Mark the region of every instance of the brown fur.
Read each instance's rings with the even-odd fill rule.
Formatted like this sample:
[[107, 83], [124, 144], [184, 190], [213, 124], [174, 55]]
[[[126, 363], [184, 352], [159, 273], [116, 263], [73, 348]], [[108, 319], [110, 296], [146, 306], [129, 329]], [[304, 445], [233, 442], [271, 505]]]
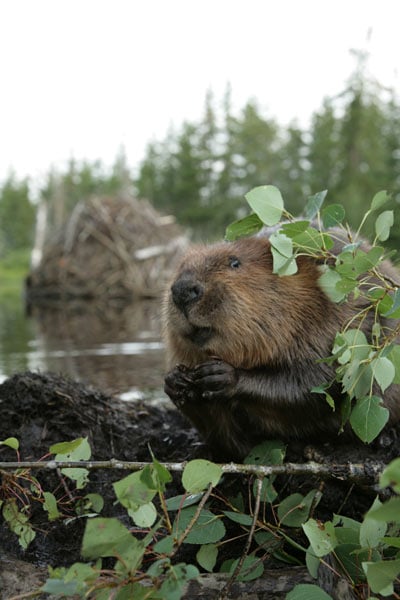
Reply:
[[[312, 387], [334, 379], [334, 367], [318, 361], [330, 354], [335, 334], [363, 307], [363, 300], [336, 304], [330, 301], [319, 286], [320, 266], [308, 257], [298, 258], [299, 271], [295, 275], [280, 277], [272, 272], [272, 258], [269, 241], [261, 236], [232, 242], [192, 248], [184, 258], [174, 280], [175, 301], [170, 288], [166, 296], [164, 308], [165, 335], [169, 372], [166, 378], [166, 392], [203, 434], [216, 455], [226, 459], [241, 458], [255, 444], [265, 438], [304, 439], [325, 439], [326, 435], [336, 435], [340, 426], [340, 410], [332, 411], [323, 397], [309, 392]], [[399, 386], [392, 385], [386, 392], [384, 401], [391, 413], [391, 423], [400, 419]], [[369, 337], [373, 318], [370, 314], [360, 324]], [[335, 384], [330, 391], [338, 403], [341, 397], [340, 385]], [[391, 277], [397, 277], [397, 273], [387, 261], [382, 268]], [[188, 300], [188, 294], [199, 295], [193, 300]]]

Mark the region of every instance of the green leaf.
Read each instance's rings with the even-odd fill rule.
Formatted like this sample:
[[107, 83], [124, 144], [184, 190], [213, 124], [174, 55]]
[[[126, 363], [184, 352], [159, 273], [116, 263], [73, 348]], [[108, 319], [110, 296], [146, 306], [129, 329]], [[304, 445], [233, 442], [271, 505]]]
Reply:
[[376, 509], [382, 506], [382, 504], [377, 497], [370, 510], [366, 515], [363, 522], [361, 523], [360, 532], [360, 545], [364, 548], [376, 548], [382, 541], [382, 537], [386, 534], [387, 524], [375, 520], [371, 514]]
[[324, 228], [328, 229], [336, 226], [342, 222], [345, 216], [345, 210], [343, 206], [339, 204], [333, 204], [329, 206], [324, 208], [321, 213], [322, 215], [322, 219]]
[[143, 471], [137, 471], [114, 483], [113, 484], [115, 493], [120, 503], [125, 507], [134, 511], [138, 510], [140, 506], [145, 505], [152, 501], [157, 492], [157, 488], [151, 488], [143, 481], [142, 476]]
[[332, 600], [332, 596], [329, 595], [317, 585], [309, 584], [297, 584], [286, 596], [286, 600]]
[[60, 513], [57, 506], [57, 502], [55, 497], [52, 493], [44, 491], [43, 494], [45, 500], [43, 505], [44, 510], [48, 512], [48, 517], [49, 521], [55, 520], [60, 517]]
[[15, 450], [18, 450], [19, 448], [19, 442], [17, 438], [13, 437], [10, 437], [2, 441], [0, 441], [0, 445], [4, 445], [9, 447]]
[[[359, 543], [359, 534], [361, 523], [353, 519], [342, 515], [334, 514], [332, 522], [335, 527], [337, 538], [341, 543]], [[343, 532], [349, 532], [344, 534]]]
[[64, 576], [64, 580], [66, 583], [69, 582], [74, 581], [78, 583], [79, 587], [78, 591], [86, 591], [87, 587], [86, 583], [91, 581], [97, 578], [98, 574], [98, 566], [94, 565], [94, 566], [83, 563], [77, 562], [69, 567]]
[[244, 460], [244, 464], [267, 465], [276, 465], [283, 464], [286, 450], [286, 445], [282, 442], [273, 440], [271, 441], [266, 441], [253, 448]]
[[[55, 454], [55, 461], [72, 461], [89, 460], [91, 456], [91, 449], [86, 437], [76, 439], [70, 442], [64, 442], [50, 446], [50, 452]], [[84, 468], [62, 468], [61, 473], [76, 482], [77, 489], [82, 489], [87, 483], [89, 476], [89, 471]]]
[[335, 402], [333, 398], [329, 393], [327, 390], [331, 387], [329, 383], [318, 386], [316, 386], [312, 387], [310, 391], [313, 393], [319, 394], [324, 396], [326, 401], [333, 411], [335, 411], [336, 407]]
[[253, 519], [250, 515], [242, 513], [240, 513], [232, 511], [223, 511], [226, 516], [232, 521], [240, 524], [246, 526], [251, 526]]
[[256, 213], [263, 223], [270, 226], [277, 224], [280, 221], [284, 207], [283, 200], [279, 189], [271, 185], [264, 185], [253, 189], [245, 195], [246, 199], [255, 214]]
[[370, 210], [373, 211], [379, 210], [381, 208], [390, 200], [390, 196], [385, 189], [381, 191], [377, 192], [374, 196], [372, 200]]
[[79, 591], [79, 582], [75, 581], [71, 581], [67, 583], [61, 579], [47, 579], [46, 583], [42, 586], [41, 591], [51, 595], [52, 596], [58, 596], [62, 597], [75, 596]]
[[383, 312], [383, 316], [387, 317], [395, 315], [395, 317], [399, 316], [394, 314], [400, 309], [400, 288], [397, 288], [392, 298], [392, 305], [390, 309], [384, 313]]
[[274, 232], [269, 239], [272, 247], [276, 249], [283, 257], [290, 258], [293, 256], [293, 243], [291, 239], [285, 235], [279, 232]]
[[51, 446], [49, 450], [51, 454], [61, 454], [62, 456], [69, 457], [81, 446], [83, 440], [87, 440], [87, 438], [78, 438], [69, 442], [63, 442], [57, 443]]
[[153, 503], [149, 502], [140, 506], [135, 510], [131, 509], [128, 509], [128, 513], [134, 522], [138, 527], [143, 527], [147, 528], [152, 526], [156, 520], [157, 516], [157, 511]]
[[307, 520], [312, 505], [316, 496], [317, 490], [312, 490], [304, 497], [298, 493], [293, 494], [285, 498], [278, 506], [278, 516], [281, 524], [291, 527], [299, 527]]
[[400, 500], [399, 496], [394, 498], [391, 498], [380, 506], [376, 508], [371, 508], [368, 512], [366, 516], [377, 521], [392, 522], [400, 523]]
[[357, 436], [364, 442], [369, 443], [376, 438], [386, 424], [389, 418], [389, 411], [381, 405], [382, 399], [376, 396], [368, 396], [358, 400], [350, 416], [350, 423]]
[[276, 249], [272, 247], [271, 251], [273, 258], [273, 273], [277, 274], [281, 276], [289, 276], [295, 274], [298, 270], [297, 264], [295, 258], [287, 258], [279, 253]]
[[195, 459], [186, 464], [182, 476], [182, 485], [186, 491], [193, 494], [198, 493], [206, 489], [210, 483], [215, 487], [218, 483], [222, 475], [222, 468], [218, 465], [210, 461], [202, 459]]
[[324, 201], [327, 194], [327, 190], [317, 192], [317, 193], [310, 197], [309, 197], [303, 212], [307, 219], [312, 220], [316, 216], [322, 205]]
[[341, 421], [341, 431], [343, 431], [344, 426], [348, 421], [349, 420], [352, 408], [352, 402], [350, 397], [347, 393], [344, 398], [340, 407]]
[[371, 366], [373, 373], [375, 379], [383, 392], [390, 386], [394, 379], [396, 370], [394, 365], [390, 359], [385, 357], [378, 357], [371, 362]]
[[321, 563], [320, 559], [314, 555], [314, 554], [311, 547], [311, 545], [307, 550], [305, 559], [307, 568], [310, 575], [315, 579], [319, 578], [318, 577], [319, 568]]
[[341, 277], [343, 278], [336, 284], [336, 292], [338, 293], [342, 293], [346, 296], [351, 292], [358, 288], [358, 283], [356, 280], [345, 277]]
[[296, 220], [290, 223], [283, 223], [280, 230], [284, 235], [290, 238], [294, 238], [299, 235], [305, 232], [309, 228], [310, 224], [310, 220]]
[[346, 297], [346, 293], [337, 289], [337, 284], [342, 281], [341, 275], [336, 271], [326, 266], [318, 280], [318, 283], [323, 292], [325, 293], [332, 302], [339, 303]]
[[[199, 570], [193, 565], [182, 563], [174, 565], [171, 564], [167, 572], [167, 576], [161, 586], [159, 591], [159, 595], [155, 596], [164, 600], [180, 600], [182, 597], [184, 588], [188, 581], [199, 576]], [[131, 595], [130, 599], [134, 597]]]
[[[128, 583], [128, 584], [118, 587], [118, 590], [113, 597], [113, 600], [147, 600], [152, 597], [149, 595], [149, 589], [144, 588], [144, 586], [139, 583]], [[109, 587], [108, 587], [102, 591], [96, 592], [95, 600], [110, 600], [110, 593], [111, 591]], [[157, 596], [153, 596], [154, 599]]]
[[260, 548], [264, 550], [268, 549], [271, 553], [275, 550], [283, 545], [284, 540], [278, 535], [280, 534], [275, 534], [270, 531], [260, 530], [255, 532], [254, 537], [256, 541]]
[[383, 488], [388, 486], [392, 487], [394, 491], [400, 494], [400, 458], [396, 458], [385, 468], [380, 478], [380, 486]]
[[25, 551], [36, 536], [36, 534], [29, 522], [28, 516], [24, 513], [19, 511], [15, 499], [6, 500], [3, 506], [2, 512], [4, 519], [7, 523], [11, 531], [13, 531], [17, 536], [20, 545]]
[[172, 497], [166, 500], [166, 504], [168, 511], [179, 510], [186, 507], [191, 505], [196, 504], [200, 501], [204, 494], [203, 492], [196, 494], [184, 494]]
[[313, 227], [308, 227], [304, 232], [294, 237], [293, 238], [293, 244], [297, 251], [307, 254], [311, 256], [316, 256], [320, 257], [325, 250], [333, 247], [334, 243], [330, 235], [327, 233], [322, 232]]
[[382, 315], [390, 310], [393, 304], [393, 300], [389, 293], [384, 292], [381, 288], [376, 288], [369, 291], [367, 295], [373, 302], [377, 302], [377, 306], [378, 312]]
[[152, 473], [153, 477], [153, 481], [156, 485], [158, 492], [164, 492], [166, 488], [166, 484], [172, 481], [172, 475], [160, 462], [156, 460], [154, 456], [152, 455], [153, 462], [151, 466]]
[[[264, 477], [262, 481], [260, 498], [261, 502], [268, 503], [272, 503], [277, 498], [278, 494], [273, 484], [277, 476], [270, 476], [268, 477]], [[253, 496], [256, 497], [258, 492], [257, 489], [257, 481], [255, 480], [253, 484]]]
[[400, 559], [395, 560], [390, 560], [375, 562], [363, 562], [362, 566], [367, 578], [368, 583], [374, 593], [380, 594], [384, 596], [392, 596], [394, 592], [393, 585], [394, 578], [397, 578], [400, 573]]
[[270, 236], [271, 250], [273, 258], [273, 272], [281, 275], [291, 275], [297, 273], [297, 265], [293, 255], [293, 244], [291, 238], [279, 232], [275, 232]]
[[394, 222], [394, 214], [392, 210], [388, 210], [390, 211], [385, 211], [380, 214], [376, 220], [375, 227], [375, 231], [377, 239], [381, 241], [386, 241], [389, 237], [390, 233], [390, 229]]
[[136, 566], [140, 565], [145, 549], [142, 543], [133, 537], [127, 528], [116, 518], [105, 518], [97, 517], [87, 521], [82, 543], [82, 548], [81, 553], [84, 558], [90, 559], [109, 556], [119, 557], [129, 553], [130, 559]]
[[361, 249], [358, 249], [353, 257], [353, 264], [356, 276], [363, 274], [372, 268], [374, 265], [371, 264], [372, 257]]
[[357, 358], [360, 362], [368, 358], [370, 351], [370, 346], [364, 333], [358, 329], [349, 329], [348, 331], [337, 334], [332, 352], [335, 355], [344, 349], [348, 348], [351, 352], [351, 360]]
[[89, 479], [89, 471], [84, 468], [63, 468], [61, 471], [63, 475], [74, 481], [75, 481], [77, 489], [81, 489], [85, 487]]
[[343, 391], [347, 392], [350, 399], [356, 398], [358, 400], [362, 399], [368, 395], [372, 385], [373, 377], [372, 371], [370, 364], [361, 362], [359, 359], [351, 355], [351, 351], [347, 351], [338, 359], [343, 361], [349, 352], [351, 357], [347, 360], [348, 364], [344, 367], [340, 367], [336, 370], [340, 378], [341, 376]]
[[173, 552], [175, 541], [174, 536], [170, 535], [169, 535], [162, 538], [155, 544], [154, 543], [153, 549], [155, 553], [165, 554], [169, 554]]
[[[196, 544], [202, 545], [203, 544], [215, 543], [224, 537], [226, 531], [222, 520], [208, 510], [203, 509], [198, 519], [185, 539], [185, 543]], [[176, 537], [180, 537], [184, 532], [193, 518], [197, 510], [197, 507], [189, 507], [178, 512], [173, 525], [173, 533]]]
[[386, 537], [382, 538], [382, 543], [383, 543], [388, 546], [400, 549], [400, 537]]
[[391, 349], [389, 355], [388, 355], [395, 367], [395, 376], [393, 382], [393, 383], [398, 384], [400, 383], [400, 345], [394, 345]]
[[367, 548], [361, 549], [359, 543], [356, 543], [346, 543], [340, 544], [336, 547], [335, 552], [337, 562], [341, 567], [341, 572], [346, 573], [347, 578], [353, 581], [361, 582], [365, 582], [365, 575], [360, 564], [364, 560], [380, 560], [380, 554], [375, 550]]
[[232, 223], [226, 228], [225, 235], [225, 239], [228, 241], [233, 241], [239, 238], [254, 235], [260, 231], [264, 225], [260, 218], [256, 214], [252, 214], [243, 218]]
[[99, 514], [103, 508], [104, 504], [104, 500], [102, 496], [96, 493], [89, 493], [82, 498], [82, 505], [84, 509], [84, 512], [93, 511]]
[[[244, 460], [244, 464], [267, 465], [276, 465], [283, 464], [286, 448], [285, 444], [282, 442], [274, 440], [269, 440], [260, 444], [253, 448]], [[276, 477], [272, 476], [263, 478], [261, 490], [261, 501], [270, 503], [274, 501], [277, 496], [277, 492], [272, 484]], [[253, 488], [253, 495], [256, 496], [256, 481], [254, 481]]]
[[378, 265], [381, 260], [382, 256], [384, 252], [384, 248], [379, 246], [373, 246], [367, 253], [367, 259], [369, 262], [369, 269], [370, 269]]
[[338, 542], [336, 536], [333, 524], [330, 522], [323, 523], [314, 519], [309, 519], [302, 527], [306, 535], [310, 542], [314, 554], [318, 557], [322, 557], [328, 554], [334, 550]]
[[217, 560], [218, 552], [218, 547], [214, 544], [206, 544], [201, 546], [196, 555], [197, 561], [202, 568], [209, 572], [212, 572], [215, 566]]
[[171, 565], [171, 561], [167, 556], [166, 558], [162, 558], [152, 563], [148, 569], [147, 570], [147, 574], [151, 575], [153, 577], [161, 577], [167, 571], [168, 571]]
[[[264, 571], [264, 566], [260, 561], [258, 557], [252, 555], [248, 555], [244, 560], [241, 568], [237, 577], [237, 581], [251, 581], [260, 577], [261, 577]], [[229, 573], [232, 574], [237, 566], [240, 559], [236, 559], [229, 563]]]

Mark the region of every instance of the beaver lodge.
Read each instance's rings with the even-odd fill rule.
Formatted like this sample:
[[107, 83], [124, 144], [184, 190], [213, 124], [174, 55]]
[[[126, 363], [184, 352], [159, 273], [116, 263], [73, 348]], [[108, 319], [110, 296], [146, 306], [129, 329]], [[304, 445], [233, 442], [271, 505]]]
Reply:
[[32, 267], [26, 281], [27, 300], [32, 302], [48, 299], [119, 299], [129, 301], [133, 299], [151, 297], [159, 295], [177, 261], [188, 244], [188, 239], [172, 217], [160, 215], [149, 202], [131, 197], [120, 197], [104, 198], [94, 197], [77, 204], [64, 225], [48, 234], [46, 230], [46, 206], [40, 207], [35, 247], [32, 257]]

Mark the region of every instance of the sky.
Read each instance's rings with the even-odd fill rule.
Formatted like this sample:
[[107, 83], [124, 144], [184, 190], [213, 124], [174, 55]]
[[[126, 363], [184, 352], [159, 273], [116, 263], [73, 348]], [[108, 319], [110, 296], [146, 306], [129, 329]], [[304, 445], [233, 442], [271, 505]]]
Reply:
[[221, 101], [228, 82], [232, 89], [233, 106], [238, 110], [251, 98], [256, 98], [266, 114], [284, 125], [294, 120], [306, 127], [312, 113], [320, 107], [324, 97], [335, 95], [343, 89], [356, 64], [351, 48], [369, 51], [368, 71], [384, 85], [394, 87], [400, 95], [400, 0], [182, 0], [0, 0], [0, 182], [13, 169], [19, 177], [41, 178], [52, 167], [63, 169], [69, 158], [99, 160], [110, 166], [122, 146], [125, 150], [129, 165], [134, 168], [143, 160], [147, 143], [155, 139], [162, 140], [171, 125], [180, 126], [185, 119], [195, 121], [201, 118], [207, 89], [212, 89], [217, 101]]

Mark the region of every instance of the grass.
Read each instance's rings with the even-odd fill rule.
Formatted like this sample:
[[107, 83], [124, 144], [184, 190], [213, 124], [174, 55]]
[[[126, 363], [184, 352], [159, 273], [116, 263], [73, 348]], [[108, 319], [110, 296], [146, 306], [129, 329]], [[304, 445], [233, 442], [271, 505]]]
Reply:
[[7, 255], [0, 259], [0, 299], [10, 295], [14, 295], [22, 290], [24, 279], [29, 271], [30, 253], [30, 249], [10, 251]]

